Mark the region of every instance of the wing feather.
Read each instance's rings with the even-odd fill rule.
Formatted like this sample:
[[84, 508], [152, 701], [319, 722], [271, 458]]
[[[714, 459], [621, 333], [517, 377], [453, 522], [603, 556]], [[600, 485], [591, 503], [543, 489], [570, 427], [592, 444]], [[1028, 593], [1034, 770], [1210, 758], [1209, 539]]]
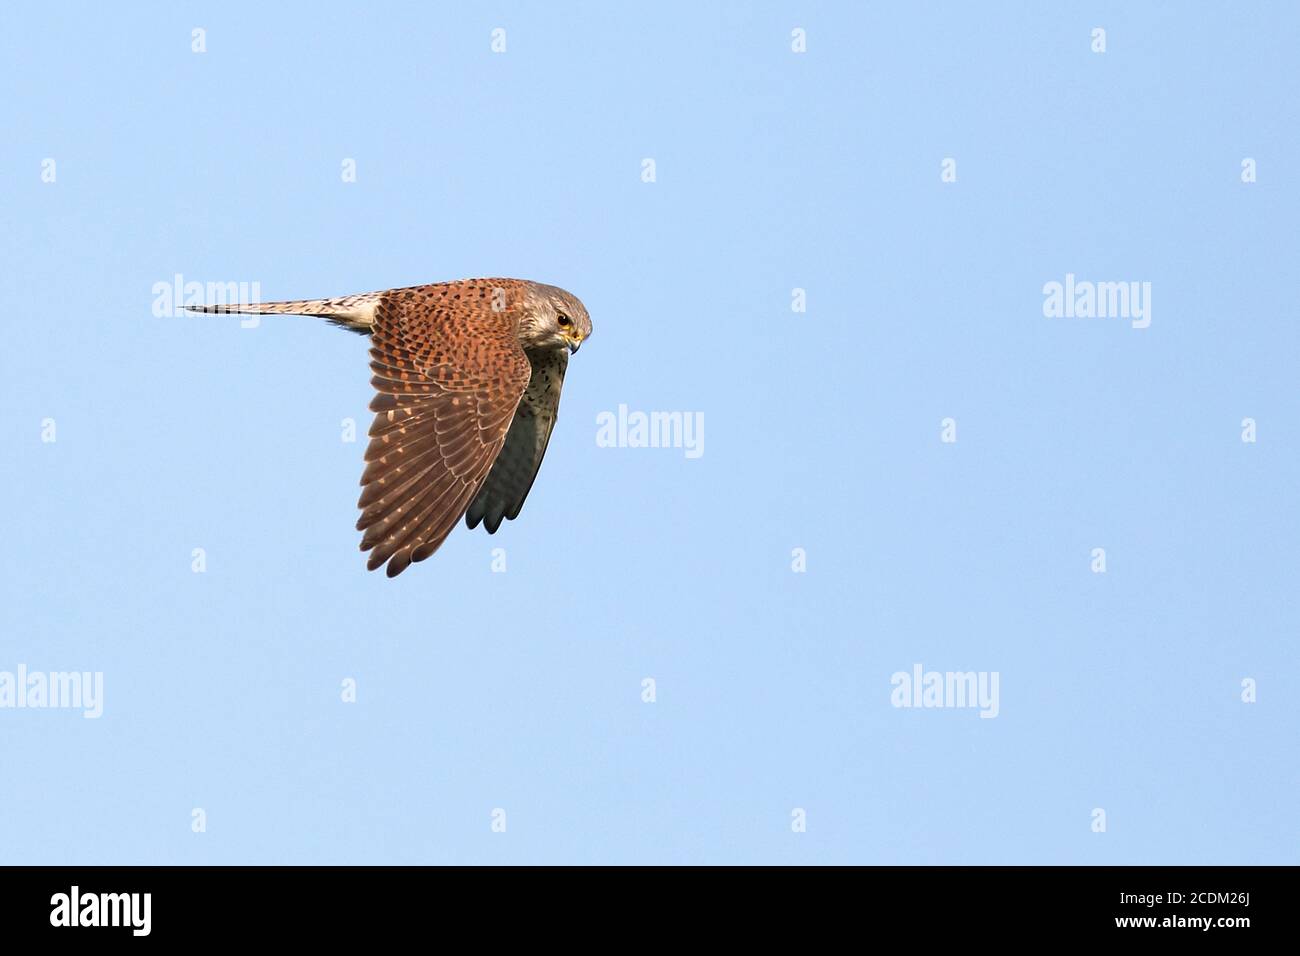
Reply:
[[568, 353], [561, 350], [526, 352], [531, 366], [531, 377], [516, 410], [503, 447], [483, 484], [465, 514], [467, 526], [474, 529], [481, 521], [490, 533], [495, 533], [504, 519], [516, 519], [536, 478], [556, 420], [564, 376], [567, 368]]
[[377, 393], [370, 407], [377, 414], [370, 429], [357, 526], [372, 570], [386, 564], [389, 577], [435, 552], [482, 487], [506, 441], [510, 425], [533, 373], [533, 365], [518, 344], [509, 315], [489, 309], [473, 284], [459, 284], [459, 294], [449, 299], [447, 286], [429, 286], [382, 298], [376, 308], [371, 353], [372, 381]]

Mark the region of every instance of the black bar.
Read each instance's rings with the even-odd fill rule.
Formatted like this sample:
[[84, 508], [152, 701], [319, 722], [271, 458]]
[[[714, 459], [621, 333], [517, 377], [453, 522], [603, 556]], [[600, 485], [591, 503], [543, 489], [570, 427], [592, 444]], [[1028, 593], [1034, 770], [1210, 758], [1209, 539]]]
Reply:
[[[33, 938], [94, 943], [112, 937], [207, 943], [285, 937], [331, 943], [399, 938], [408, 920], [492, 929], [492, 933], [573, 922], [575, 928], [623, 922], [629, 935], [662, 933], [698, 922], [761, 940], [770, 933], [807, 931], [819, 937], [838, 928], [884, 942], [886, 931], [921, 932], [923, 940], [1038, 941], [1108, 938], [1180, 945], [1203, 938], [1220, 945], [1287, 934], [1293, 867], [928, 867], [724, 868], [623, 868], [596, 875], [576, 867], [537, 873], [530, 868], [312, 867], [167, 867], [45, 867], [0, 869], [0, 920], [7, 942]], [[72, 922], [117, 922], [117, 926], [72, 926]]]

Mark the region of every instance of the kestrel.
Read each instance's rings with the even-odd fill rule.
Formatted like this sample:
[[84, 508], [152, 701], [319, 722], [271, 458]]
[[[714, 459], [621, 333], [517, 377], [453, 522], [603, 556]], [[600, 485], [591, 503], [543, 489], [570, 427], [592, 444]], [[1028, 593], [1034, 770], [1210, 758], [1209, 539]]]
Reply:
[[463, 514], [471, 530], [481, 522], [494, 534], [504, 519], [516, 519], [535, 479], [555, 422], [568, 358], [593, 331], [588, 312], [576, 296], [556, 287], [517, 279], [470, 279], [333, 298], [256, 304], [191, 306], [189, 310], [210, 313], [290, 314], [322, 317], [337, 325], [371, 337], [372, 383], [377, 392], [369, 408], [377, 414], [369, 431], [357, 529], [363, 532], [361, 551], [371, 551], [367, 564], [371, 571], [386, 563], [389, 578], [435, 553]]

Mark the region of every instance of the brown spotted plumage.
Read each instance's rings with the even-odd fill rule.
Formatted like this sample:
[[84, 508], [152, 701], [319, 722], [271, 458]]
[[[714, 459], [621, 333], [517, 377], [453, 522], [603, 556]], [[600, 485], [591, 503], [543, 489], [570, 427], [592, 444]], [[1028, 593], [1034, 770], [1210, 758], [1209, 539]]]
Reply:
[[377, 414], [370, 429], [357, 527], [372, 570], [386, 564], [389, 577], [435, 553], [463, 514], [470, 529], [482, 522], [489, 532], [518, 515], [534, 481], [554, 425], [568, 357], [592, 333], [589, 316], [579, 299], [556, 287], [514, 279], [479, 279], [436, 284], [323, 300], [199, 307], [195, 311], [316, 315], [372, 337], [370, 354], [376, 395], [369, 408]]

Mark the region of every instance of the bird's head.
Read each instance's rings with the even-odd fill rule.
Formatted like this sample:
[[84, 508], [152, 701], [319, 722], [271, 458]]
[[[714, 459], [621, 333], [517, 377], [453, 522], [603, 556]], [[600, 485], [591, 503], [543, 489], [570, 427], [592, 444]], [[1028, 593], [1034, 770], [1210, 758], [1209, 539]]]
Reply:
[[592, 332], [592, 326], [587, 310], [578, 298], [558, 287], [534, 284], [529, 291], [520, 325], [520, 341], [528, 349], [566, 349], [575, 353]]

